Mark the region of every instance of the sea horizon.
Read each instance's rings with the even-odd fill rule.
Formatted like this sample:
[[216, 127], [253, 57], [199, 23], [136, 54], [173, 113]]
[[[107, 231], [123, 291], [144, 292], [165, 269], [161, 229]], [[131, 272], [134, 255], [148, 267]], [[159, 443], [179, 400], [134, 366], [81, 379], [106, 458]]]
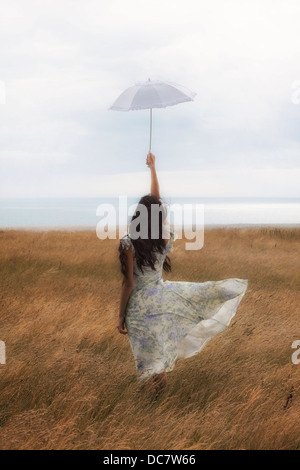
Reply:
[[[112, 205], [115, 209], [116, 226], [119, 227], [119, 197], [86, 197], [76, 198], [72, 197], [56, 198], [44, 198], [0, 198], [0, 229], [33, 230], [95, 230], [101, 218], [96, 212], [100, 204]], [[193, 204], [193, 212], [197, 204], [203, 205], [204, 215], [204, 225], [206, 229], [222, 227], [240, 228], [247, 227], [253, 228], [266, 226], [281, 227], [295, 227], [300, 226], [300, 198], [257, 197], [163, 197], [163, 199], [170, 207], [174, 204]], [[137, 204], [139, 197], [127, 197], [128, 207]]]

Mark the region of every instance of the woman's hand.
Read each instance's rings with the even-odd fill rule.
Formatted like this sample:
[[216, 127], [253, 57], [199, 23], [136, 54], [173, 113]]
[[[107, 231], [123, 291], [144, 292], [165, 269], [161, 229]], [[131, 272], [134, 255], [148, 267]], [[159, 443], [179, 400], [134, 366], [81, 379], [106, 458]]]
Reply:
[[120, 333], [125, 335], [129, 333], [126, 331], [125, 322], [125, 318], [123, 317], [119, 317], [119, 319], [118, 323], [117, 328]]
[[155, 168], [155, 158], [154, 153], [153, 155], [150, 151], [147, 156], [146, 161], [147, 166], [151, 169], [151, 168]]

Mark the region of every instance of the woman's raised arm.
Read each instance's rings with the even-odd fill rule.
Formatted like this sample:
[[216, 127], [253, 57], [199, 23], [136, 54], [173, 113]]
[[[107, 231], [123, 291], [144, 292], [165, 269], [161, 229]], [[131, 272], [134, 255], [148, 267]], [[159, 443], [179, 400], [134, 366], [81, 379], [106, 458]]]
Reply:
[[146, 159], [146, 163], [149, 168], [150, 168], [151, 172], [151, 195], [155, 196], [159, 198], [160, 198], [160, 192], [158, 180], [155, 165], [155, 156], [150, 152], [149, 152]]

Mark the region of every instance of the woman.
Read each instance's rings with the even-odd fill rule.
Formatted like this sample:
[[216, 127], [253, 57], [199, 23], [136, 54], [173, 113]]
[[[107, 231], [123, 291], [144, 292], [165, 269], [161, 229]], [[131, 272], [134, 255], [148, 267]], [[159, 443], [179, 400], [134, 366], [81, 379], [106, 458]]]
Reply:
[[[166, 385], [166, 372], [172, 370], [177, 359], [189, 357], [199, 352], [210, 338], [224, 330], [230, 323], [247, 288], [247, 280], [235, 278], [200, 283], [192, 282], [175, 282], [162, 280], [162, 270], [171, 271], [171, 266], [168, 254], [172, 251], [175, 237], [171, 230], [169, 240], [165, 208], [160, 197], [159, 186], [155, 166], [155, 156], [149, 152], [146, 162], [151, 171], [151, 194], [143, 197], [140, 201], [129, 227], [129, 232], [120, 241], [119, 252], [122, 272], [124, 276], [122, 285], [118, 329], [121, 334], [128, 334], [139, 379], [151, 379], [155, 385]], [[154, 203], [159, 209], [158, 238], [151, 238], [151, 229], [158, 218], [152, 220], [151, 207]], [[142, 224], [136, 224], [139, 220], [143, 221], [144, 236], [138, 236], [138, 231]], [[142, 213], [141, 206], [145, 207], [146, 220], [140, 218]]]

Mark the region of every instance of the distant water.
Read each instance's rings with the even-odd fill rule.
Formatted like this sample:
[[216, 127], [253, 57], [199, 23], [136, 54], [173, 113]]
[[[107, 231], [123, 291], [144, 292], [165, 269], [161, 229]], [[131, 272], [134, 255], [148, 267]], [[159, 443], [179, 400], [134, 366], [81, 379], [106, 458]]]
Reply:
[[[26, 199], [0, 199], [0, 227], [5, 228], [10, 227], [14, 228], [61, 227], [86, 227], [95, 228], [102, 217], [96, 215], [97, 207], [101, 204], [112, 204], [115, 208], [118, 221], [118, 198], [100, 198], [96, 198]], [[234, 225], [300, 225], [300, 198], [168, 198], [164, 200], [170, 204], [204, 204], [204, 225], [217, 225], [221, 226]], [[138, 198], [128, 198], [128, 206], [138, 203]]]

